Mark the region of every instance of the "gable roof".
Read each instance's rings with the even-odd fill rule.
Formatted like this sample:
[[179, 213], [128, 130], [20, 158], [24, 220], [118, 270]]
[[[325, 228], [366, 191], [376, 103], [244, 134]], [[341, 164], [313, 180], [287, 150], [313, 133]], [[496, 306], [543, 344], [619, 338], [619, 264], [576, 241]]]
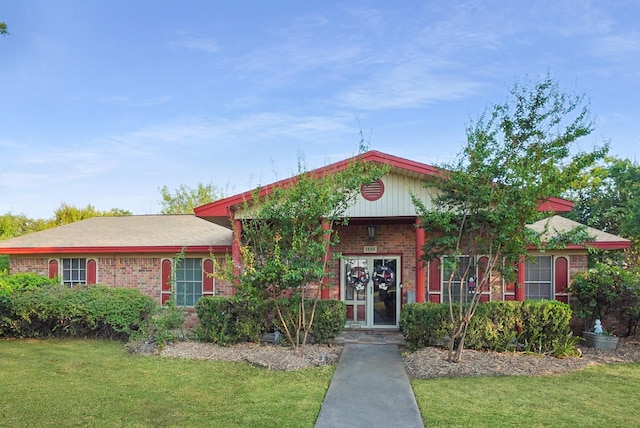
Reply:
[[[359, 159], [365, 162], [373, 162], [390, 167], [390, 173], [401, 175], [420, 180], [426, 180], [441, 173], [441, 169], [437, 167], [388, 154], [377, 151], [370, 151], [308, 172], [320, 176], [344, 170], [354, 161]], [[224, 224], [235, 209], [253, 198], [255, 191], [249, 191], [218, 200], [194, 209], [196, 216]], [[558, 198], [551, 197], [540, 203], [538, 211], [570, 212], [573, 206], [572, 202]], [[260, 188], [260, 195], [266, 195], [272, 188], [285, 187], [296, 182], [297, 176], [278, 181]]]
[[[339, 171], [345, 170], [352, 162], [359, 159], [365, 162], [373, 162], [391, 167], [391, 172], [397, 173], [415, 178], [425, 179], [439, 173], [439, 169], [433, 166], [428, 165], [376, 151], [370, 151], [308, 172], [321, 176]], [[228, 218], [231, 213], [235, 208], [252, 199], [254, 195], [254, 190], [246, 192], [221, 199], [199, 207], [195, 208], [195, 214], [199, 217], [211, 219], [223, 217]], [[290, 185], [296, 182], [298, 175], [260, 187], [260, 196], [267, 194], [272, 188], [285, 187]]]
[[548, 242], [559, 233], [565, 233], [577, 227], [586, 227], [588, 235], [593, 238], [593, 241], [584, 243], [584, 245], [572, 244], [567, 245], [567, 249], [573, 249], [591, 247], [603, 250], [615, 250], [628, 249], [630, 246], [630, 240], [590, 227], [584, 225], [575, 221], [556, 215], [546, 219], [540, 220], [528, 226], [531, 229], [539, 233], [543, 233], [542, 238], [542, 242]]
[[102, 253], [155, 253], [178, 252], [183, 249], [188, 252], [223, 252], [230, 251], [232, 240], [232, 230], [191, 215], [144, 215], [142, 216], [95, 217], [50, 229], [0, 241], [0, 254], [5, 254]]

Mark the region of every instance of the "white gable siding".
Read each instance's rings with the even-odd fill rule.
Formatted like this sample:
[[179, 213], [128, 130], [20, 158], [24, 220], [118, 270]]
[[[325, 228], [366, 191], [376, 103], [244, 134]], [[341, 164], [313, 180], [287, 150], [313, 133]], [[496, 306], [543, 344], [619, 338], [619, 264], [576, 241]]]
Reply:
[[432, 200], [433, 190], [425, 189], [422, 181], [412, 178], [395, 174], [388, 174], [382, 178], [384, 185], [384, 193], [382, 197], [376, 201], [368, 201], [359, 194], [356, 204], [347, 210], [346, 216], [351, 218], [362, 217], [379, 217], [416, 216], [416, 209], [411, 199], [411, 194], [418, 196], [428, 208], [432, 207]]
[[[423, 182], [417, 179], [395, 174], [387, 174], [382, 179], [384, 186], [384, 193], [382, 197], [376, 201], [369, 201], [365, 199], [358, 192], [356, 203], [346, 211], [345, 215], [350, 218], [365, 217], [410, 217], [418, 215], [411, 199], [411, 194], [418, 196], [423, 202], [427, 208], [432, 208], [432, 202], [434, 191], [423, 187]], [[235, 219], [249, 218], [256, 211], [257, 207], [250, 207], [241, 209], [235, 212]]]

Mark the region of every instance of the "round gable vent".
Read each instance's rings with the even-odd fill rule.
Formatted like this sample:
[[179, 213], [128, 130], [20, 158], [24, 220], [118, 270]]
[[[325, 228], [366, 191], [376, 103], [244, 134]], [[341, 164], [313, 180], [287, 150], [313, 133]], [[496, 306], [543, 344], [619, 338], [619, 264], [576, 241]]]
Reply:
[[384, 185], [382, 180], [378, 179], [373, 182], [367, 185], [361, 186], [361, 193], [364, 198], [369, 201], [375, 201], [381, 198], [384, 192]]

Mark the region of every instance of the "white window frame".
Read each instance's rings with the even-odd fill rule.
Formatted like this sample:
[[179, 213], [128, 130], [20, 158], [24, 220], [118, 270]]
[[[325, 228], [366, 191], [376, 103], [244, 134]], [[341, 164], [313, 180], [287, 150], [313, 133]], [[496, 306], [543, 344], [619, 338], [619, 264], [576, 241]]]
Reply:
[[87, 258], [60, 258], [60, 279], [62, 284], [72, 287], [78, 285], [83, 285], [87, 283]]
[[203, 262], [202, 258], [184, 258], [177, 260], [174, 264], [173, 274], [176, 306], [193, 307], [203, 295], [203, 288], [204, 284], [203, 277]]
[[[452, 298], [452, 303], [467, 303], [473, 295], [468, 292], [468, 285], [462, 288], [462, 296], [457, 293], [460, 289], [460, 279], [458, 274], [458, 278], [454, 278], [451, 284]], [[455, 257], [453, 256], [444, 256], [441, 261], [440, 266], [441, 288], [441, 300], [444, 304], [449, 302], [449, 290], [448, 285], [450, 273], [445, 271], [445, 266], [444, 259], [448, 257]], [[471, 257], [468, 255], [459, 255], [458, 258], [461, 259], [465, 258], [468, 262], [458, 264], [458, 273], [464, 272], [467, 264], [471, 262]], [[470, 272], [469, 277], [472, 277], [477, 280], [477, 264], [475, 270]], [[461, 299], [463, 295], [465, 299]]]
[[[535, 256], [527, 257], [525, 264], [524, 296], [525, 300], [543, 300], [541, 299], [551, 300], [555, 300], [555, 257], [552, 255], [537, 255]], [[549, 259], [549, 266], [543, 266], [539, 264], [541, 258]], [[542, 293], [541, 286], [549, 286], [549, 293]], [[534, 294], [529, 289], [534, 287], [536, 288]], [[548, 278], [542, 276], [548, 273]]]

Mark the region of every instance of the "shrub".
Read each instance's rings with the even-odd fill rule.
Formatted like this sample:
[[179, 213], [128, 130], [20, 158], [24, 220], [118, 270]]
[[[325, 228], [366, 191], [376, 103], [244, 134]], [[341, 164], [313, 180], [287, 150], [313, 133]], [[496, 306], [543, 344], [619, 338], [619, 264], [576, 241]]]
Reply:
[[608, 314], [618, 310], [623, 312], [633, 305], [633, 300], [629, 301], [624, 298], [629, 295], [629, 290], [635, 289], [640, 282], [640, 273], [619, 266], [597, 263], [595, 267], [575, 275], [569, 289], [574, 298], [576, 314], [584, 320], [584, 330], [590, 330], [596, 319], [604, 319]]
[[[525, 343], [532, 351], [547, 352], [555, 348], [568, 336], [571, 313], [569, 306], [561, 302], [540, 300], [542, 301], [508, 302], [490, 302], [479, 305], [467, 331], [464, 347], [472, 349], [515, 350], [518, 343]], [[405, 305], [401, 314], [401, 327], [409, 347], [415, 349], [427, 346], [441, 346], [448, 343], [448, 339], [452, 326], [449, 316], [449, 304], [414, 303]], [[459, 306], [454, 305], [452, 310], [457, 311]]]
[[[200, 324], [197, 334], [202, 340], [224, 345], [245, 341], [254, 342], [259, 342], [265, 333], [278, 329], [282, 332], [283, 328], [276, 314], [275, 302], [236, 297], [217, 297], [204, 297], [199, 300], [195, 308]], [[316, 342], [326, 342], [336, 337], [342, 330], [346, 322], [346, 308], [344, 302], [331, 300], [320, 300], [317, 305], [315, 317], [310, 333]], [[283, 311], [288, 312], [295, 311], [299, 306], [290, 299], [284, 299], [279, 302]], [[313, 304], [310, 300], [308, 308]]]
[[449, 318], [449, 310], [448, 305], [428, 302], [426, 303], [412, 303], [403, 305], [400, 320], [400, 326], [406, 340], [408, 346], [413, 349], [417, 349], [428, 346], [440, 346], [444, 344], [447, 336], [451, 330], [452, 324]]
[[557, 344], [561, 340], [567, 337], [570, 332], [570, 321], [573, 313], [567, 304], [558, 301], [540, 300], [522, 301], [523, 330], [519, 341], [524, 343], [527, 350], [542, 353], [550, 352]]
[[48, 285], [57, 285], [58, 281], [32, 273], [4, 274], [0, 273], [0, 296], [4, 295], [8, 295], [18, 291], [28, 290]]
[[326, 343], [342, 332], [346, 323], [346, 305], [343, 301], [333, 300], [319, 300], [317, 303], [316, 312], [313, 324], [310, 332], [313, 336], [316, 343]]
[[155, 305], [150, 298], [141, 294], [139, 290], [107, 287], [99, 285], [81, 286], [71, 288], [61, 285], [49, 285], [11, 294], [7, 299], [9, 313], [2, 334], [20, 337], [33, 337], [60, 336], [114, 338], [126, 340], [133, 335], [140, 334], [146, 330]]
[[622, 306], [621, 310], [622, 320], [627, 323], [627, 336], [631, 336], [637, 332], [637, 328], [640, 321], [640, 280], [639, 280], [633, 284], [628, 284], [622, 296]]
[[271, 325], [266, 304], [252, 299], [236, 297], [225, 297], [215, 296], [201, 298], [196, 305], [195, 310], [200, 322], [197, 333], [202, 340], [216, 343], [222, 346], [243, 341], [258, 342]]
[[185, 309], [177, 306], [175, 299], [171, 298], [164, 306], [157, 306], [152, 317], [150, 329], [150, 337], [151, 341], [162, 347], [177, 338], [176, 329], [180, 332], [178, 335], [182, 333], [182, 329], [187, 315]]
[[[343, 301], [329, 300], [318, 300], [312, 325], [308, 333], [311, 337], [312, 342], [319, 343], [326, 343], [337, 336], [344, 328], [346, 321], [346, 306]], [[295, 298], [284, 298], [277, 301], [285, 315], [285, 319], [289, 319], [296, 323], [298, 316], [298, 312], [300, 307]], [[273, 326], [282, 332], [284, 328], [275, 310], [275, 301], [271, 301], [270, 311], [273, 315]], [[313, 300], [307, 300], [305, 305], [307, 322], [308, 326], [313, 307]], [[288, 324], [289, 332], [296, 332], [295, 325]], [[305, 333], [302, 329], [299, 333], [303, 334]]]

